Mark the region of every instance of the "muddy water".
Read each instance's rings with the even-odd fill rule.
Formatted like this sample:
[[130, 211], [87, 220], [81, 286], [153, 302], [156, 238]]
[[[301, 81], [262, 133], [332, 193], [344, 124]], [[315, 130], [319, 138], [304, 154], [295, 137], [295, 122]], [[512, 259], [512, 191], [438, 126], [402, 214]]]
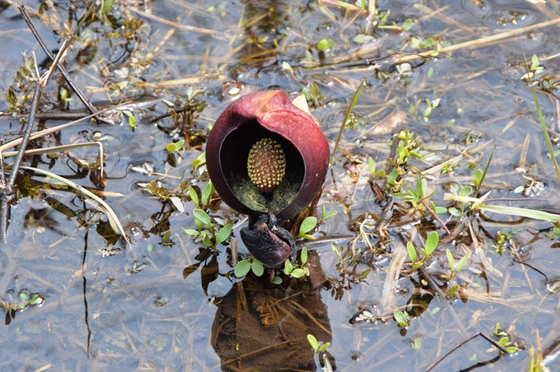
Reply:
[[[311, 333], [321, 342], [332, 342], [325, 355], [336, 370], [423, 370], [474, 333], [481, 332], [497, 340], [493, 333], [497, 323], [522, 350], [504, 358], [480, 337], [442, 361], [436, 369], [450, 371], [470, 368], [528, 370], [531, 346], [537, 348], [537, 329], [545, 349], [556, 346], [558, 295], [547, 290], [558, 278], [559, 245], [550, 222], [490, 213], [440, 216], [450, 230], [462, 232], [452, 241], [443, 241], [429, 270], [435, 274], [447, 271], [445, 249], [451, 249], [458, 261], [469, 249], [472, 258], [454, 280], [459, 290], [450, 296], [451, 284], [438, 280], [448, 297], [445, 301], [426, 285], [417, 271], [388, 274], [399, 268], [410, 269], [403, 248], [410, 238], [418, 247], [433, 230], [444, 240], [446, 232], [433, 217], [410, 212], [410, 205], [396, 198], [383, 236], [373, 231], [384, 210], [372, 191], [367, 161], [371, 156], [379, 170], [388, 167], [392, 141], [402, 129], [413, 132], [423, 159], [409, 158], [401, 190], [415, 187], [416, 173], [424, 171], [435, 206], [450, 207], [443, 194], [471, 184], [475, 169], [484, 169], [495, 148], [480, 195], [491, 190], [490, 198], [516, 198], [499, 204], [558, 213], [558, 184], [526, 81], [522, 50], [541, 59], [534, 85], [549, 91], [537, 93], [553, 142], [558, 136], [557, 111], [558, 25], [522, 30], [558, 18], [559, 3], [462, 1], [420, 3], [406, 2], [377, 2], [378, 15], [332, 2], [265, 1], [239, 2], [170, 1], [144, 4], [116, 4], [102, 15], [100, 9], [81, 26], [64, 63], [77, 86], [99, 107], [132, 100], [137, 104], [120, 114], [120, 126], [83, 122], [34, 143], [35, 148], [100, 140], [105, 150], [105, 187], [98, 174], [98, 148], [82, 147], [52, 156], [38, 155], [27, 159], [31, 166], [49, 170], [97, 192], [114, 210], [124, 226], [130, 245], [114, 234], [102, 208], [40, 175], [24, 174], [18, 180], [21, 197], [11, 209], [9, 239], [0, 267], [3, 307], [8, 309], [0, 337], [0, 369], [13, 371], [42, 370], [315, 370], [325, 361], [310, 349], [306, 336]], [[233, 236], [213, 254], [182, 231], [196, 228], [192, 212], [196, 207], [185, 192], [189, 185], [202, 190], [208, 181], [204, 166], [195, 170], [191, 162], [200, 156], [209, 127], [229, 103], [243, 93], [274, 88], [294, 92], [317, 89], [322, 94], [309, 94], [308, 101], [332, 147], [349, 103], [363, 78], [365, 85], [339, 147], [320, 202], [338, 213], [320, 225], [314, 236], [325, 240], [309, 246], [311, 278], [305, 281], [286, 280], [282, 286], [267, 285], [263, 278], [248, 277], [239, 286], [232, 273], [231, 244], [237, 240], [240, 255], [248, 254], [238, 235], [244, 219], [216, 198], [207, 212], [219, 222], [230, 219], [235, 226]], [[14, 5], [0, 5], [1, 95], [6, 96], [13, 85], [20, 108], [3, 99], [0, 111], [28, 112], [26, 70], [15, 77], [24, 57], [35, 54], [42, 74], [49, 62]], [[90, 5], [78, 2], [45, 2], [40, 10], [37, 3], [25, 3], [34, 23], [50, 49], [55, 53]], [[44, 92], [41, 111], [60, 114], [84, 107], [73, 93], [64, 101], [63, 91], [72, 91], [56, 73]], [[0, 120], [3, 142], [19, 137], [21, 126], [17, 119]], [[177, 121], [164, 116], [174, 104], [193, 108]], [[410, 326], [400, 327], [392, 317], [395, 308], [410, 314]], [[166, 145], [183, 138], [188, 143], [181, 152], [168, 154]], [[317, 45], [323, 38], [333, 40], [330, 49], [320, 51]], [[330, 249], [333, 242], [343, 248], [342, 259]], [[558, 362], [549, 355], [548, 368], [559, 371]], [[513, 33], [494, 42], [486, 38], [506, 32]], [[49, 120], [39, 126], [51, 127], [67, 120]], [[132, 130], [126, 112], [137, 119]], [[35, 293], [44, 303], [30, 303]], [[409, 31], [402, 28], [409, 18], [412, 22]], [[373, 180], [384, 187], [384, 178]], [[352, 249], [360, 258], [353, 262]]]

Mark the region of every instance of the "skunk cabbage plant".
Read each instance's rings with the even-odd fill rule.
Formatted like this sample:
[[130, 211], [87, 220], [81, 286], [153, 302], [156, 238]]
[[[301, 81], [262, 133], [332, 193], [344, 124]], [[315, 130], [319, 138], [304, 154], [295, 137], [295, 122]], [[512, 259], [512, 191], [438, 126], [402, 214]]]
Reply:
[[[320, 192], [325, 179], [328, 167], [330, 150], [327, 140], [314, 119], [310, 114], [294, 105], [284, 91], [263, 91], [245, 95], [226, 108], [216, 121], [209, 136], [206, 149], [207, 168], [211, 179], [222, 200], [236, 211], [249, 215], [252, 229], [258, 220], [261, 226], [260, 237], [263, 232], [263, 226], [273, 226], [267, 230], [272, 234], [278, 231], [276, 220], [281, 224], [293, 218], [310, 205]], [[266, 264], [255, 252], [257, 239], [250, 239], [251, 243], [247, 244], [250, 251], [262, 262]], [[269, 224], [269, 219], [275, 220]], [[282, 251], [287, 251], [285, 245]]]

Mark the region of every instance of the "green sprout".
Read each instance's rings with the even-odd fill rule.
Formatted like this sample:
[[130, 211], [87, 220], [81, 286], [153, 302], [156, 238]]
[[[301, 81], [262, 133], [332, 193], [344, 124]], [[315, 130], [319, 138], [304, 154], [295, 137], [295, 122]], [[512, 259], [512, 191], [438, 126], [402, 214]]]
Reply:
[[416, 250], [414, 246], [411, 242], [407, 242], [407, 250], [408, 254], [411, 259], [412, 263], [412, 269], [415, 270], [421, 267], [427, 259], [429, 259], [437, 247], [439, 240], [439, 235], [434, 231], [427, 237], [425, 247], [420, 249], [424, 257], [420, 260], [418, 260]]
[[302, 222], [300, 226], [298, 235], [294, 238], [298, 239], [302, 238], [306, 240], [315, 240], [315, 237], [307, 233], [314, 229], [317, 225], [317, 218], [312, 216], [309, 216]]
[[251, 271], [258, 277], [262, 276], [264, 272], [264, 267], [260, 261], [253, 257], [242, 260], [236, 266], [234, 270], [234, 275], [239, 278], [243, 277]]
[[211, 202], [211, 197], [215, 191], [214, 185], [210, 182], [203, 188], [200, 199], [196, 191], [192, 186], [188, 188], [188, 193], [191, 199], [196, 206], [200, 209], [206, 210]]
[[453, 256], [453, 255], [449, 249], [447, 249], [446, 252], [451, 273], [449, 277], [447, 279], [451, 280], [452, 279], [453, 279], [464, 266], [468, 261], [470, 257], [470, 252], [469, 252], [464, 256], [461, 259], [457, 264], [455, 264], [455, 260]]
[[322, 39], [317, 45], [317, 49], [320, 51], [325, 51], [331, 48], [332, 46], [332, 39]]
[[166, 144], [166, 149], [169, 153], [173, 153], [178, 151], [182, 149], [184, 145], [185, 141], [184, 140], [180, 140], [176, 142], [172, 142], [167, 145]]
[[368, 160], [368, 168], [371, 173], [373, 178], [377, 178], [384, 177], [385, 175], [385, 169], [377, 170], [376, 169], [375, 163], [372, 157], [369, 157]]
[[411, 203], [415, 210], [422, 210], [425, 206], [422, 202], [430, 198], [432, 194], [426, 194], [427, 189], [428, 189], [426, 180], [422, 178], [420, 172], [417, 177], [417, 180], [415, 189], [409, 189], [405, 192], [398, 193], [394, 193], [393, 196], [403, 200], [403, 201]]
[[404, 328], [408, 327], [410, 325], [411, 319], [409, 315], [406, 311], [400, 311], [402, 310], [395, 309], [393, 315], [399, 326], [399, 327]]
[[302, 93], [305, 97], [310, 107], [319, 107], [321, 104], [323, 98], [324, 92], [319, 90], [319, 88], [317, 84], [313, 82], [307, 86], [302, 89]]
[[309, 276], [309, 270], [306, 265], [308, 256], [308, 253], [306, 247], [303, 247], [300, 254], [300, 258], [301, 264], [299, 267], [294, 265], [289, 259], [285, 261], [283, 272], [287, 275], [291, 276], [295, 278], [300, 278], [304, 276]]
[[207, 247], [212, 247], [215, 251], [217, 246], [227, 240], [231, 234], [232, 228], [232, 223], [228, 222], [222, 226], [213, 220], [205, 211], [209, 205], [213, 194], [215, 190], [211, 182], [204, 187], [200, 198], [193, 187], [189, 187], [188, 191], [190, 198], [197, 207], [193, 211], [193, 216], [194, 216], [197, 229], [182, 229], [186, 234], [192, 236], [195, 242], [200, 242]]
[[327, 212], [326, 209], [326, 203], [323, 203], [321, 209], [321, 217], [318, 223], [318, 224], [322, 224], [323, 223], [328, 219], [332, 217], [338, 213], [335, 210]]
[[319, 345], [319, 343], [315, 336], [311, 335], [313, 334], [308, 334], [307, 337], [308, 341], [310, 345], [316, 353], [321, 353], [326, 351], [331, 344], [330, 342], [326, 342]]
[[509, 247], [509, 242], [512, 238], [512, 236], [506, 231], [498, 231], [494, 242], [492, 246], [495, 250], [497, 254], [502, 255], [506, 252], [508, 245]]
[[193, 167], [193, 173], [195, 173], [200, 166], [205, 164], [206, 162], [206, 153], [204, 152], [202, 152], [198, 157], [191, 162], [191, 164]]
[[496, 323], [496, 325], [494, 329], [494, 336], [500, 339], [498, 341], [497, 343], [504, 348], [507, 352], [511, 354], [515, 353], [520, 349], [512, 342], [511, 342], [507, 332], [503, 331], [500, 327], [501, 327], [500, 323]]
[[420, 350], [421, 346], [422, 345], [420, 336], [416, 336], [412, 342], [411, 341], [411, 346], [416, 350]]
[[434, 109], [438, 107], [440, 103], [441, 99], [441, 98], [434, 99], [433, 101], [430, 101], [427, 97], [425, 101], [427, 105], [427, 107], [424, 111], [423, 115], [423, 119], [426, 123], [429, 119], [429, 117]]

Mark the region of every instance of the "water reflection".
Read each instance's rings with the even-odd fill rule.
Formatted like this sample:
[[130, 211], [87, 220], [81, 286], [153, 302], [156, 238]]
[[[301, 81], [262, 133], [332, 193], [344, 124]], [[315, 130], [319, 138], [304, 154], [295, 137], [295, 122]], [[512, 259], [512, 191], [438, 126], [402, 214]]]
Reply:
[[[222, 369], [226, 371], [251, 370], [267, 371], [290, 370], [317, 370], [315, 355], [306, 336], [311, 334], [322, 343], [331, 342], [332, 335], [327, 308], [322, 301], [317, 282], [326, 281], [316, 252], [310, 252], [308, 261], [312, 279], [300, 281], [293, 279], [282, 285], [271, 284], [265, 279], [249, 275], [243, 281], [236, 284], [227, 295], [219, 299], [218, 309], [212, 327], [211, 343], [221, 360]], [[335, 360], [330, 360], [332, 366]]]

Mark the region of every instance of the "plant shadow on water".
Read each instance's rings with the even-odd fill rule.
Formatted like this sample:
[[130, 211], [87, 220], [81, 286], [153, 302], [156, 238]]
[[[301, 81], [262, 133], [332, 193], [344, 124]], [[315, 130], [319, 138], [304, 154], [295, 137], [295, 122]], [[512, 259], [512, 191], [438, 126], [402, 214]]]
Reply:
[[[558, 289], [560, 250], [559, 183], [541, 128], [530, 86], [535, 87], [555, 156], [560, 136], [557, 90], [560, 1], [541, 3], [477, 0], [417, 2], [407, 1], [180, 1], [121, 3], [106, 0], [98, 5], [76, 1], [25, 2], [31, 20], [53, 54], [71, 37], [72, 41], [61, 64], [98, 111], [113, 108], [95, 121], [88, 120], [32, 138], [16, 181], [17, 195], [10, 207], [7, 243], [0, 245], [0, 303], [6, 314], [0, 337], [0, 370], [69, 370], [272, 370], [425, 370], [438, 361], [433, 370], [559, 370], [560, 323]], [[250, 257], [239, 236], [246, 219], [224, 204], [209, 182], [203, 150], [214, 122], [225, 108], [245, 93], [274, 89], [303, 93], [335, 156], [318, 204], [318, 227], [300, 230], [299, 248], [306, 246], [310, 255], [304, 266], [298, 261], [288, 273], [275, 272], [281, 284], [272, 284]], [[37, 75], [46, 73], [51, 64], [12, 1], [0, 2], [1, 148], [7, 178], [11, 173], [14, 151], [31, 108]], [[70, 84], [56, 71], [41, 95], [34, 131], [52, 128], [89, 114]], [[453, 350], [479, 331], [500, 345], [502, 352], [481, 336]], [[241, 280], [234, 275], [239, 260], [251, 271]], [[335, 142], [346, 113], [347, 117], [337, 148]], [[353, 110], [346, 111], [360, 86]], [[310, 272], [297, 279], [295, 269]], [[57, 145], [65, 148], [40, 152]]]

